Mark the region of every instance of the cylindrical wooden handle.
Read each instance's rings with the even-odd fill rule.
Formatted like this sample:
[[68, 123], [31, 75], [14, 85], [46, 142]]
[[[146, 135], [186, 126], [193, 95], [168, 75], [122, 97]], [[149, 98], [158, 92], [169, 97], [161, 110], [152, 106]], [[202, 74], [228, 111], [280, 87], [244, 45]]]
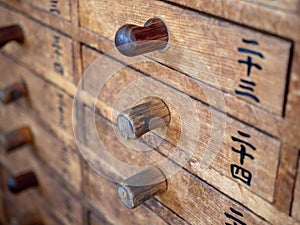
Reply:
[[0, 142], [1, 146], [6, 152], [10, 152], [22, 146], [27, 144], [31, 144], [33, 141], [33, 136], [29, 128], [27, 127], [22, 127], [15, 130], [9, 132], [5, 134], [0, 137]]
[[133, 107], [122, 112], [118, 115], [117, 120], [117, 126], [119, 131], [124, 138], [129, 139], [139, 138], [144, 134], [153, 129], [159, 128], [169, 124], [170, 120], [170, 114], [169, 110], [167, 106], [161, 99], [157, 98], [151, 98], [151, 100]]
[[143, 27], [138, 26], [130, 24], [123, 25], [117, 32], [115, 36], [115, 44], [117, 48], [123, 55], [128, 56], [134, 56], [139, 55], [158, 50], [162, 50], [166, 48], [168, 44], [169, 38], [168, 30], [166, 25], [161, 19], [157, 18], [152, 18], [147, 21]]
[[12, 193], [19, 193], [29, 188], [38, 186], [38, 181], [36, 176], [34, 172], [30, 171], [10, 178], [9, 177], [7, 184], [7, 185], [9, 189]]
[[11, 26], [1, 27], [0, 30], [0, 48], [1, 48], [6, 44], [11, 41], [16, 41], [19, 43], [23, 43], [24, 41], [24, 37], [22, 29], [19, 25], [9, 25]]
[[118, 185], [117, 189], [119, 197], [125, 206], [132, 209], [136, 207], [155, 195], [163, 192], [167, 190], [167, 181], [164, 175], [161, 170], [156, 167], [151, 167], [127, 179], [122, 183]]
[[25, 84], [23, 81], [19, 81], [7, 86], [0, 90], [0, 99], [2, 103], [6, 104], [16, 100], [17, 99], [23, 97], [27, 95], [27, 89]]
[[15, 217], [14, 218], [10, 220], [10, 225], [43, 225], [42, 218], [40, 214], [36, 212], [37, 213], [30, 213], [22, 214], [21, 216]]

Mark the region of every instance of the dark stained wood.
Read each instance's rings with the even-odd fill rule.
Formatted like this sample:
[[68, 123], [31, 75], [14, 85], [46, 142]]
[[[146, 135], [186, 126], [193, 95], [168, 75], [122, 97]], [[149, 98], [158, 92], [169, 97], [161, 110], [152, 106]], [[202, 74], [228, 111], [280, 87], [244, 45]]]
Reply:
[[36, 187], [38, 186], [38, 181], [36, 176], [34, 172], [30, 171], [12, 177], [8, 179], [7, 183], [9, 190], [13, 193], [18, 193], [24, 191], [29, 188]]
[[18, 25], [9, 25], [11, 26], [1, 27], [0, 30], [0, 48], [1, 48], [9, 42], [11, 41], [15, 41], [19, 43], [23, 43], [24, 41], [24, 37], [23, 32], [20, 26]]
[[149, 167], [149, 168], [127, 179], [122, 183], [118, 185], [118, 193], [121, 200], [125, 206], [132, 209], [138, 206], [143, 203], [150, 198], [167, 190], [167, 182], [165, 177], [161, 170], [155, 167]]
[[25, 83], [23, 81], [19, 81], [5, 87], [1, 90], [0, 91], [0, 98], [1, 102], [6, 104], [14, 101], [18, 99], [27, 95], [27, 91]]
[[21, 127], [17, 129], [9, 132], [1, 136], [0, 137], [0, 144], [3, 149], [7, 152], [10, 152], [27, 144], [29, 144], [33, 142], [33, 137], [29, 128], [27, 127]]
[[132, 24], [127, 24], [122, 26], [117, 32], [115, 36], [115, 43], [117, 48], [120, 52], [126, 56], [134, 56], [143, 54], [158, 50], [163, 50], [168, 46], [169, 37], [167, 27], [165, 23], [161, 19], [157, 18], [151, 18], [145, 23], [144, 27], [140, 27]]
[[149, 98], [144, 102], [122, 112], [118, 115], [117, 122], [118, 129], [122, 136], [127, 139], [139, 138], [144, 134], [151, 130], [165, 126], [167, 126], [170, 122], [170, 114], [169, 110], [167, 106], [161, 99], [152, 97], [154, 98]]

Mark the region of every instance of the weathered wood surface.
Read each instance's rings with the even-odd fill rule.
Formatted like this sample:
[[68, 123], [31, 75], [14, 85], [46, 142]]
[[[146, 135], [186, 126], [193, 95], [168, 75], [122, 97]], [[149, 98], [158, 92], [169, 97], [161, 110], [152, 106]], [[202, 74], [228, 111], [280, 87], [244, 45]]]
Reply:
[[33, 68], [48, 76], [58, 75], [62, 76], [70, 82], [74, 82], [73, 71], [73, 60], [72, 62], [73, 49], [72, 40], [63, 35], [59, 32], [48, 28], [37, 22], [31, 20], [24, 16], [1, 7], [0, 10], [0, 26], [5, 26], [15, 24], [19, 24], [22, 28], [24, 35], [24, 44], [10, 43], [3, 47], [4, 51], [9, 54], [12, 55], [24, 63], [29, 67]]
[[[208, 164], [218, 172], [238, 182], [239, 184], [237, 191], [241, 188], [249, 189], [255, 193], [271, 202], [273, 201], [273, 197], [279, 159], [280, 142], [273, 138], [252, 128], [232, 119], [221, 113], [205, 106], [199, 102], [193, 101], [196, 113], [193, 114], [193, 108], [188, 111], [183, 111], [167, 99], [161, 99], [167, 103], [171, 117], [171, 121], [167, 128], [161, 131], [157, 129], [156, 133], [174, 145], [179, 147], [188, 154], [192, 153], [192, 158], [195, 164], [194, 171], [201, 170], [199, 166]], [[126, 109], [133, 102], [138, 101], [139, 92], [151, 96], [160, 96], [162, 90], [170, 91], [164, 85], [151, 79], [146, 81], [147, 90], [142, 86], [130, 89], [130, 95], [120, 96], [120, 91], [129, 85], [130, 82], [143, 78], [144, 76], [131, 69], [124, 68], [113, 75], [107, 82], [99, 95], [99, 99], [105, 103], [109, 108], [108, 113], [103, 115], [116, 123], [116, 117], [112, 107], [116, 111]], [[253, 183], [249, 186], [245, 185], [232, 177], [230, 168], [232, 164], [240, 165], [240, 155], [232, 150], [232, 148], [239, 149], [241, 145], [233, 140], [240, 138], [250, 143], [254, 146], [255, 150], [247, 146], [247, 153], [250, 153], [255, 159], [252, 160], [247, 157], [245, 159], [245, 168], [253, 173]], [[193, 126], [181, 118], [188, 117], [188, 114], [199, 116], [199, 127]], [[99, 92], [98, 87], [85, 83], [86, 90], [93, 94]], [[83, 52], [83, 61], [88, 60], [93, 54], [91, 50]], [[238, 132], [248, 133], [252, 139], [243, 138]], [[107, 66], [110, 67], [119, 63], [111, 61]], [[189, 130], [196, 129], [189, 132], [183, 128], [187, 126]], [[174, 98], [183, 97], [177, 93]], [[123, 106], [114, 103], [118, 100]], [[181, 109], [189, 106], [180, 105]], [[210, 145], [210, 141], [217, 143]], [[197, 136], [197, 130], [201, 131]], [[198, 122], [194, 119], [193, 122]]]
[[37, 199], [41, 202], [42, 206], [51, 211], [53, 215], [67, 225], [83, 225], [82, 218], [82, 207], [80, 203], [76, 197], [70, 192], [66, 188], [60, 181], [60, 178], [47, 168], [47, 166], [36, 158], [32, 152], [32, 149], [28, 147], [23, 147], [25, 148], [13, 154], [7, 155], [5, 157], [1, 157], [1, 161], [4, 166], [7, 167], [11, 174], [16, 174], [24, 172], [29, 170], [33, 171], [36, 175], [39, 183], [38, 187], [29, 191], [23, 192], [30, 194], [31, 198]]
[[[271, 36], [241, 27], [222, 21], [203, 16], [196, 13], [183, 10], [165, 3], [155, 1], [147, 2], [140, 0], [140, 1], [117, 3], [113, 1], [105, 1], [101, 2], [97, 1], [81, 2], [80, 12], [81, 26], [82, 26], [100, 34], [105, 37], [114, 40], [115, 31], [125, 23], [138, 24], [153, 16], [153, 12], [148, 9], [155, 8], [155, 15], [163, 18], [167, 25], [170, 35], [170, 45], [167, 51], [163, 53], [152, 53], [147, 55], [177, 70], [184, 72], [194, 78], [226, 92], [277, 115], [281, 115], [283, 108], [283, 103], [285, 92], [285, 87], [291, 43]], [[261, 67], [260, 69], [251, 66], [251, 71], [247, 71], [247, 66], [242, 61], [247, 61], [247, 57], [251, 57], [252, 63], [255, 63]], [[239, 94], [241, 92], [246, 92], [254, 95], [257, 99]], [[253, 93], [245, 90], [240, 86], [248, 86], [254, 89]], [[242, 82], [241, 79], [250, 81], [256, 84], [253, 86]], [[183, 20], [174, 20], [175, 15], [182, 15]], [[254, 40], [258, 43], [254, 45], [242, 40]], [[139, 11], [133, 14], [131, 8], [137, 8]], [[248, 53], [251, 51], [256, 51], [256, 53]], [[119, 10], [114, 10], [117, 6]]]
[[[294, 40], [299, 40], [300, 22], [299, 15], [284, 11], [285, 10], [274, 10], [274, 8], [268, 7], [264, 7], [261, 5], [254, 4], [248, 0], [244, 0], [242, 1], [238, 0], [234, 0], [230, 1], [224, 0], [219, 1], [217, 0], [212, 1], [200, 0], [192, 0], [188, 1], [184, 0], [170, 0], [170, 2], [176, 3], [205, 12], [209, 14], [230, 20], [243, 25], [248, 26], [254, 27], [258, 29], [267, 31], [278, 35], [287, 37]], [[274, 5], [282, 1], [273, 1]], [[291, 4], [285, 4], [285, 7], [291, 7]], [[299, 6], [297, 12], [299, 13]]]
[[[17, 104], [21, 106], [28, 114], [41, 120], [58, 136], [67, 144], [74, 144], [73, 136], [72, 117], [72, 105], [73, 101], [72, 98], [63, 91], [58, 89], [48, 82], [42, 79], [27, 69], [19, 65], [0, 54], [0, 58], [3, 63], [0, 64], [1, 76], [0, 74], [1, 80], [0, 89], [1, 89], [13, 83], [23, 81], [27, 89], [27, 96], [17, 100]], [[16, 102], [12, 102], [11, 104], [16, 104]], [[0, 107], [8, 107], [3, 105]]]
[[299, 222], [300, 220], [300, 156], [299, 159], [297, 175], [297, 179], [295, 185], [294, 193], [293, 198], [292, 212], [292, 216], [298, 220]]
[[[16, 8], [29, 13], [30, 14], [34, 11], [46, 12], [55, 16], [61, 18], [68, 20], [71, 20], [71, 4], [70, 0], [57, 0], [53, 1], [49, 0], [33, 0], [29, 1], [11, 0], [13, 1], [6, 0], [2, 0], [1, 2], [12, 7]], [[42, 20], [44, 21], [44, 17]]]
[[[179, 170], [176, 174], [168, 179], [168, 190], [157, 197], [162, 203], [192, 224], [219, 224], [221, 222], [225, 223], [227, 217], [223, 214], [231, 207], [241, 211], [244, 215], [245, 222], [252, 224], [263, 224], [265, 223], [249, 211], [245, 210], [242, 206], [238, 205], [230, 200], [219, 192], [202, 181], [183, 170]], [[161, 156], [159, 153], [151, 152], [151, 156], [145, 157], [135, 157], [136, 152], [131, 150], [128, 154], [128, 149], [117, 140], [112, 130], [104, 119], [96, 116], [96, 125], [102, 141], [105, 145], [106, 149], [102, 149], [102, 151], [108, 151], [115, 156], [117, 155], [121, 161], [131, 165], [151, 165], [151, 160], [161, 160]], [[268, 215], [271, 224], [280, 224], [284, 221], [289, 224], [294, 224], [295, 221], [281, 213], [271, 206], [260, 200], [256, 197], [253, 199], [253, 195], [249, 195], [244, 197], [254, 200], [257, 208], [255, 211], [262, 216]], [[110, 178], [114, 177], [123, 176], [128, 177], [124, 174], [131, 172], [129, 171], [119, 174], [117, 174], [116, 166], [102, 160], [99, 164], [98, 170], [103, 174], [110, 175]], [[101, 181], [97, 181], [100, 183], [92, 185], [85, 182], [87, 188], [93, 186], [93, 191], [89, 190], [85, 193], [91, 193], [97, 191], [102, 188]], [[107, 207], [102, 204], [103, 200], [99, 199], [100, 192], [93, 194], [93, 201], [99, 201], [98, 206]], [[91, 146], [89, 151], [93, 152], [94, 150], [90, 141], [94, 139], [87, 133], [87, 144]], [[101, 176], [97, 178], [95, 172], [89, 172], [94, 174], [89, 182], [106, 179]], [[112, 190], [108, 195], [117, 195], [116, 190]], [[269, 216], [275, 212], [279, 215], [275, 218]], [[111, 206], [113, 208], [123, 209], [121, 207]], [[220, 179], [219, 176], [214, 179]], [[244, 191], [242, 194], [247, 195]], [[219, 216], [224, 215], [224, 217]]]
[[57, 225], [62, 224], [55, 219], [53, 217], [49, 211], [45, 208], [40, 199], [33, 196], [29, 193], [36, 191], [37, 190], [33, 190], [28, 192], [21, 193], [17, 195], [12, 195], [7, 188], [5, 182], [10, 176], [10, 172], [3, 168], [2, 167], [2, 173], [3, 177], [2, 182], [4, 182], [5, 186], [2, 187], [2, 191], [4, 196], [2, 202], [5, 210], [1, 212], [6, 214], [5, 215], [7, 223], [4, 224], [18, 224], [22, 225], [25, 221], [37, 222], [35, 223], [24, 223], [27, 224], [35, 224], [40, 221], [45, 222], [42, 224]]
[[[45, 129], [41, 123], [24, 112], [22, 108], [14, 105], [11, 105], [1, 110], [0, 126], [1, 130], [1, 135], [5, 134], [8, 131], [19, 127], [25, 125], [30, 128], [33, 136], [33, 142], [30, 146], [32, 153], [36, 155], [44, 162], [61, 176], [66, 183], [71, 185], [71, 187], [76, 193], [80, 193], [81, 187], [82, 178], [81, 173], [80, 156], [77, 154], [79, 153], [75, 145], [66, 143], [58, 139], [51, 133], [46, 129]], [[20, 148], [9, 154], [14, 154], [14, 152], [22, 151], [24, 149]], [[4, 151], [0, 154], [4, 157], [5, 152]]]
[[244, 0], [242, 1], [247, 1], [256, 4], [258, 4], [258, 8], [261, 5], [265, 6], [269, 6], [278, 10], [280, 9], [290, 11], [295, 13], [296, 12], [299, 10], [300, 2], [299, 0], [278, 0], [274, 1], [266, 0]]

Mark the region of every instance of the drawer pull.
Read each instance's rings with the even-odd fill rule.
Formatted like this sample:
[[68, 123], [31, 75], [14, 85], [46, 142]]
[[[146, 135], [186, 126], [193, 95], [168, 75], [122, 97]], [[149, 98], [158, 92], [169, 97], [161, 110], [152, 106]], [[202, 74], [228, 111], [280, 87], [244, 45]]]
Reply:
[[35, 212], [31, 213], [21, 214], [20, 216], [12, 218], [10, 221], [10, 225], [43, 225], [44, 223], [42, 221], [42, 214], [41, 216], [38, 212]]
[[151, 18], [145, 23], [144, 27], [142, 27], [130, 24], [123, 25], [117, 32], [115, 36], [115, 44], [117, 48], [123, 55], [128, 56], [134, 56], [143, 54], [158, 50], [163, 50], [168, 47], [169, 36], [167, 27], [165, 23], [161, 19], [157, 18]]
[[0, 48], [1, 48], [9, 42], [12, 41], [16, 41], [19, 43], [23, 43], [24, 41], [24, 37], [22, 29], [19, 25], [10, 25], [12, 26], [1, 27], [0, 30]]
[[118, 185], [117, 189], [119, 197], [125, 206], [131, 209], [136, 207], [155, 195], [163, 192], [167, 190], [167, 181], [164, 175], [161, 170], [155, 167], [151, 167], [127, 179], [122, 183]]
[[119, 131], [124, 138], [129, 139], [133, 139], [141, 137], [144, 134], [153, 129], [159, 128], [169, 124], [170, 120], [170, 113], [168, 108], [166, 104], [159, 98], [153, 97], [151, 100], [135, 106], [120, 113], [117, 118], [117, 126]]
[[33, 136], [29, 128], [27, 127], [22, 127], [15, 130], [9, 132], [1, 136], [0, 139], [1, 148], [3, 148], [6, 152], [10, 152], [27, 144], [31, 144], [33, 141]]
[[29, 188], [36, 187], [38, 186], [38, 181], [36, 176], [34, 172], [30, 171], [16, 176], [14, 176], [8, 179], [7, 185], [9, 190], [13, 193], [19, 193]]
[[14, 101], [18, 99], [27, 95], [27, 91], [25, 83], [23, 81], [19, 81], [7, 86], [1, 90], [0, 91], [0, 99], [2, 103], [6, 104]]

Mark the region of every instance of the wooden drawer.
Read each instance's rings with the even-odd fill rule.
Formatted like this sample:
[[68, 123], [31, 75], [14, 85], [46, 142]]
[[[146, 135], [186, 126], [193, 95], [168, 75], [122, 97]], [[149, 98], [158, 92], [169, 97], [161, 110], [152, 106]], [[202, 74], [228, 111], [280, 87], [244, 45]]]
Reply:
[[[18, 129], [22, 127], [28, 127], [32, 133], [33, 139], [33, 144], [31, 144], [30, 148], [33, 154], [37, 155], [40, 159], [48, 165], [55, 171], [63, 178], [67, 185], [71, 185], [71, 187], [76, 193], [80, 193], [81, 189], [81, 181], [82, 183], [80, 158], [79, 153], [75, 144], [71, 144], [65, 143], [58, 139], [41, 125], [38, 121], [31, 117], [23, 111], [23, 109], [14, 105], [10, 105], [9, 107], [4, 107], [1, 113], [0, 126], [2, 135]], [[15, 152], [19, 151], [23, 151], [22, 147], [14, 150]], [[13, 152], [7, 154], [15, 154]], [[3, 151], [2, 155], [6, 154], [4, 152]]]
[[15, 57], [19, 60], [39, 73], [49, 76], [59, 77], [63, 77], [70, 82], [74, 82], [73, 71], [73, 61], [72, 63], [73, 47], [72, 40], [66, 36], [57, 31], [50, 29], [45, 26], [26, 17], [2, 7], [0, 9], [0, 26], [4, 27], [15, 24], [19, 24], [23, 30], [24, 36], [24, 43], [21, 44], [16, 42], [8, 43], [3, 47], [4, 52]]
[[49, 210], [55, 217], [61, 221], [66, 225], [76, 224], [77, 225], [82, 225], [82, 207], [77, 198], [70, 192], [67, 189], [61, 182], [60, 184], [60, 179], [51, 171], [32, 154], [30, 147], [25, 147], [22, 150], [6, 156], [1, 158], [2, 162], [9, 171], [14, 175], [22, 174], [22, 173], [30, 171], [34, 172], [35, 176], [37, 177], [38, 183], [38, 187], [34, 187], [17, 194], [16, 197], [17, 199], [18, 195], [27, 194], [22, 192], [27, 192], [31, 198], [37, 199], [41, 202], [42, 206]]
[[[43, 224], [52, 225], [57, 225], [62, 224], [54, 219], [46, 209], [39, 198], [36, 198], [30, 194], [30, 191], [22, 193], [16, 196], [9, 192], [7, 188], [6, 183], [8, 179], [12, 174], [4, 168], [2, 168], [3, 181], [3, 185], [2, 190], [4, 196], [2, 200], [3, 205], [5, 210], [2, 212], [6, 214], [5, 215], [7, 223], [4, 224], [40, 224], [41, 221]], [[34, 192], [34, 190], [31, 191]]]
[[[214, 188], [210, 186], [206, 183], [184, 170], [177, 170], [179, 171], [168, 179], [168, 190], [156, 197], [162, 204], [173, 211], [182, 218], [185, 219], [183, 223], [200, 224], [215, 224], [232, 222], [232, 216], [242, 215], [240, 219], [247, 224], [269, 224], [261, 219], [253, 213], [234, 201], [222, 194]], [[144, 210], [144, 206], [138, 208], [134, 211], [128, 211], [117, 198], [117, 192], [114, 184], [107, 180], [115, 178], [119, 176], [126, 176], [135, 171], [119, 171], [119, 165], [103, 161], [98, 161], [99, 167], [95, 169], [101, 172], [101, 176], [97, 175], [91, 168], [85, 175], [85, 192], [88, 199], [100, 210], [104, 210], [101, 214], [110, 215], [119, 212], [119, 218], [122, 218], [123, 223], [128, 223], [133, 224], [136, 220], [140, 225], [145, 213], [137, 210]], [[151, 158], [155, 163], [163, 157], [158, 152], [144, 153], [139, 152], [135, 154], [133, 151], [128, 152], [128, 149], [118, 142], [116, 138], [113, 134], [113, 130], [109, 126], [105, 120], [100, 117], [96, 117], [96, 125], [101, 133], [105, 131], [106, 138], [102, 135], [100, 136], [106, 148], [101, 151], [107, 151], [116, 157], [121, 161], [130, 165], [144, 165], [151, 165]], [[111, 205], [102, 205], [106, 201], [115, 202]], [[88, 144], [94, 139], [88, 134]], [[158, 221], [153, 224], [162, 224]], [[280, 224], [279, 219], [276, 223]], [[95, 151], [93, 147], [91, 152]], [[171, 163], [174, 167], [177, 165]], [[276, 224], [273, 220], [272, 224]], [[134, 221], [127, 221], [132, 219]], [[171, 224], [177, 224], [176, 222]]]
[[[271, 202], [273, 201], [281, 143], [277, 140], [267, 135], [228, 117], [214, 110], [212, 110], [199, 102], [193, 101], [194, 107], [196, 108], [199, 119], [199, 134], [189, 136], [187, 132], [182, 130], [187, 120], [181, 119], [184, 116], [180, 110], [170, 103], [168, 104], [168, 99], [162, 99], [166, 101], [171, 112], [171, 122], [168, 127], [166, 134], [162, 131], [155, 132], [165, 140], [189, 154], [190, 149], [195, 148], [192, 157], [187, 166], [190, 171], [202, 177], [201, 168], [208, 162], [212, 168], [222, 175], [227, 177], [237, 182], [232, 188], [238, 191], [242, 188], [245, 193], [252, 192]], [[105, 103], [105, 109], [101, 108], [99, 110], [103, 115], [114, 122], [116, 122], [116, 111], [125, 109], [131, 107], [133, 102], [138, 100], [139, 93], [143, 93], [150, 96], [152, 94], [156, 96], [162, 94], [154, 90], [168, 90], [164, 84], [151, 80], [147, 80], [147, 86], [148, 90], [136, 87], [130, 91], [130, 96], [123, 96], [119, 93], [129, 85], [129, 83], [143, 78], [143, 76], [131, 69], [125, 68], [115, 73], [107, 82], [99, 95], [99, 99]], [[247, 141], [250, 145], [247, 146], [247, 150], [253, 157], [253, 161], [246, 156], [244, 163], [245, 169], [252, 173], [252, 180], [250, 185], [242, 182], [239, 178], [234, 176], [231, 169], [232, 165], [240, 165], [240, 155], [232, 150], [232, 148], [238, 149], [242, 140]], [[92, 56], [97, 54], [87, 48], [83, 48], [83, 62], [89, 61]], [[89, 86], [85, 86], [87, 91], [94, 93], [95, 87]], [[214, 133], [219, 133], [222, 137], [217, 146], [218, 139], [215, 139]], [[249, 134], [251, 138], [242, 137], [243, 132]], [[97, 143], [95, 136], [89, 144]], [[91, 121], [92, 114], [88, 115], [84, 117]], [[185, 140], [180, 142], [178, 140], [184, 135]], [[123, 106], [116, 105], [116, 102], [122, 102]], [[166, 149], [163, 153], [171, 155]], [[88, 127], [84, 130], [92, 130], [92, 128]], [[109, 66], [113, 65], [118, 62], [113, 62]], [[207, 181], [211, 182], [212, 176]], [[263, 177], [265, 182], [260, 182]], [[187, 107], [184, 104], [179, 107]], [[214, 141], [215, 145], [209, 142]], [[194, 129], [190, 125], [189, 129]], [[268, 149], [267, 153], [264, 149]], [[167, 148], [166, 146], [161, 148]]]
[[[141, 26], [149, 19], [155, 16], [162, 17], [168, 26], [170, 35], [170, 47], [166, 52], [149, 54], [150, 57], [190, 76], [196, 80], [207, 84], [225, 92], [238, 99], [242, 99], [250, 104], [256, 106], [276, 115], [281, 116], [284, 111], [284, 101], [286, 93], [285, 86], [286, 86], [291, 42], [243, 27], [175, 7], [163, 2], [155, 1], [148, 2], [141, 0], [132, 2], [124, 1], [122, 5], [113, 1], [92, 2], [80, 1], [80, 16], [81, 26], [96, 32], [109, 39], [113, 40], [118, 28], [125, 24], [137, 24]], [[181, 20], [176, 20], [176, 15], [182, 15]], [[131, 12], [134, 7], [136, 9], [135, 13]], [[156, 9], [154, 15], [152, 9]]]
[[69, 0], [62, 1], [58, 0], [43, 0], [37, 1], [39, 0], [30, 1], [26, 1], [20, 2], [19, 0], [15, 0], [11, 1], [4, 0], [0, 2], [2, 2], [8, 5], [26, 12], [31, 13], [33, 12], [31, 11], [37, 11], [46, 12], [48, 13], [67, 20], [71, 20], [71, 1]]
[[[40, 119], [67, 144], [74, 144], [72, 122], [72, 98], [61, 90], [55, 87], [49, 82], [42, 79], [24, 67], [17, 64], [11, 60], [1, 55], [0, 56], [1, 62], [0, 68], [2, 72], [1, 75], [1, 79], [0, 90], [16, 82], [24, 82], [27, 90], [27, 96], [19, 99], [15, 102], [23, 108], [24, 112], [25, 111], [32, 116]], [[7, 106], [1, 105], [4, 107], [9, 107]], [[13, 102], [12, 104], [17, 104]]]

